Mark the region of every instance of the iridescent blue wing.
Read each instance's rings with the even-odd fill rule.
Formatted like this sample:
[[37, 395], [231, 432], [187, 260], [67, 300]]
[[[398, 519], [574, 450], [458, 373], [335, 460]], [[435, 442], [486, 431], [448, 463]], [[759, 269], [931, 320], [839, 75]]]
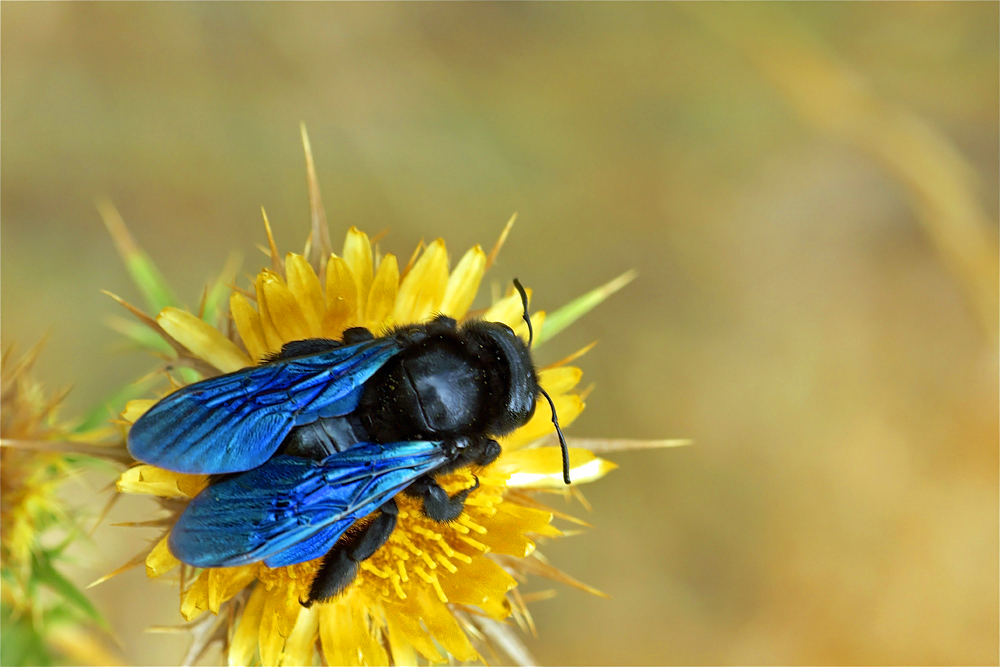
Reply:
[[181, 561], [199, 567], [229, 567], [263, 561], [270, 567], [285, 566], [317, 558], [327, 553], [352, 523], [372, 512], [423, 474], [433, 470], [449, 460], [438, 442], [415, 441], [386, 444], [361, 444], [318, 461], [282, 455], [276, 456], [260, 467], [224, 480], [207, 488], [191, 501], [171, 531], [169, 539], [170, 550]]
[[356, 345], [341, 347], [307, 356], [280, 360], [192, 384], [165, 397], [133, 424], [128, 437], [128, 449], [136, 459], [178, 472], [214, 474], [246, 471], [261, 465], [271, 457], [292, 428], [324, 418], [348, 414], [356, 408], [366, 381], [402, 348], [395, 338], [387, 337]]

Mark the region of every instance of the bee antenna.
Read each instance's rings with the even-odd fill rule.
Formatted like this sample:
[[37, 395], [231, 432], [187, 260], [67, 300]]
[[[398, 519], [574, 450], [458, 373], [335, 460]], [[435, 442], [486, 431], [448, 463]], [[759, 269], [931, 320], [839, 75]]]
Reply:
[[[568, 446], [558, 421], [557, 413], [553, 400], [545, 390], [539, 384], [539, 391], [546, 399], [550, 406], [552, 417], [552, 421], [555, 427], [559, 440], [561, 449], [563, 464], [563, 478], [566, 485], [571, 484], [570, 473]], [[513, 283], [521, 298], [523, 306], [523, 318], [527, 325], [529, 334], [528, 348], [531, 348], [533, 337], [533, 330], [528, 311], [528, 298], [525, 290], [518, 279], [514, 278]]]
[[523, 318], [527, 325], [529, 334], [528, 348], [531, 347], [533, 340], [533, 330], [528, 311], [528, 298], [525, 290], [517, 278], [512, 281], [514, 285], [520, 295], [523, 306]]
[[570, 474], [568, 446], [559, 424], [555, 407], [553, 400], [545, 390], [539, 386], [539, 391], [547, 400], [550, 406], [552, 415], [552, 421], [556, 430], [560, 444], [562, 454], [563, 468], [563, 478], [566, 485], [571, 484]]

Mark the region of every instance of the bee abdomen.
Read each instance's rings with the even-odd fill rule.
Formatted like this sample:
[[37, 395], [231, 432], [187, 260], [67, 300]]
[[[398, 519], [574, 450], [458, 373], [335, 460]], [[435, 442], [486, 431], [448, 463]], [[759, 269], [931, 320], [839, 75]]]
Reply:
[[367, 440], [351, 422], [350, 415], [340, 417], [322, 418], [313, 423], [297, 427], [291, 431], [280, 449], [280, 453], [316, 460], [321, 460], [332, 454], [346, 450], [359, 442]]

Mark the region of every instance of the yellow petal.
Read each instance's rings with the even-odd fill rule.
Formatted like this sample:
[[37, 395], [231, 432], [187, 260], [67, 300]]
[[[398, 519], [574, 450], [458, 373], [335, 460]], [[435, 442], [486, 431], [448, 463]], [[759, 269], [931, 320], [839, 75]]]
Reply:
[[295, 666], [312, 665], [318, 628], [319, 616], [318, 606], [314, 605], [311, 607], [302, 609], [294, 626], [286, 642], [282, 659], [282, 665]]
[[[381, 632], [374, 629], [368, 631], [366, 625], [366, 630], [360, 639], [359, 645], [360, 660], [361, 664], [371, 667], [376, 667], [387, 666], [390, 664], [388, 655], [381, 641]], [[367, 612], [363, 610], [357, 610], [356, 613], [360, 616], [364, 617]], [[395, 665], [408, 664], [403, 662], [397, 661]], [[414, 665], [416, 661], [409, 663]]]
[[479, 536], [479, 539], [489, 546], [492, 552], [516, 556], [522, 559], [534, 551], [535, 545], [525, 534], [543, 531], [549, 526], [553, 515], [549, 512], [518, 505], [512, 502], [504, 502], [499, 505], [495, 515], [491, 518], [488, 532]]
[[325, 302], [319, 280], [314, 270], [304, 257], [293, 253], [289, 253], [285, 262], [288, 287], [301, 308], [309, 333], [309, 337], [319, 337], [322, 333], [323, 314], [325, 309]]
[[196, 475], [188, 475], [165, 470], [154, 466], [143, 464], [130, 468], [123, 472], [116, 483], [117, 488], [121, 493], [156, 495], [163, 497], [193, 497], [203, 489], [207, 482], [206, 476]]
[[173, 307], [166, 307], [156, 318], [157, 323], [172, 337], [197, 356], [210, 364], [223, 373], [232, 372], [253, 364], [248, 356], [218, 330], [202, 320], [189, 313]]
[[256, 568], [252, 565], [222, 568], [214, 568], [209, 570], [208, 608], [214, 613], [218, 614], [222, 603], [226, 602], [254, 581]]
[[358, 292], [357, 282], [352, 270], [345, 260], [332, 255], [327, 264], [326, 279], [326, 309], [323, 325], [323, 335], [328, 338], [339, 339], [345, 329], [356, 325], [358, 321]]
[[418, 323], [426, 320], [439, 309], [447, 287], [448, 279], [448, 264], [446, 247], [443, 239], [437, 239], [426, 248], [424, 252], [401, 282], [392, 318], [397, 324]]
[[393, 254], [388, 254], [383, 258], [372, 284], [369, 295], [365, 306], [364, 325], [375, 333], [380, 333], [392, 313], [399, 287], [399, 273], [397, 259]]
[[193, 498], [208, 486], [208, 475], [193, 475], [181, 474], [177, 482], [177, 486], [184, 495]]
[[468, 311], [477, 293], [485, 270], [486, 256], [481, 247], [477, 245], [469, 250], [462, 258], [450, 275], [440, 307], [440, 312], [456, 319], [462, 319]]
[[[328, 665], [387, 665], [389, 661], [385, 650], [372, 634], [367, 622], [364, 604], [352, 588], [342, 597], [320, 605], [320, 614], [319, 629], [323, 655]], [[396, 659], [395, 664], [409, 664]]]
[[278, 275], [268, 270], [264, 270], [257, 276], [257, 299], [266, 341], [271, 352], [279, 351], [284, 343], [309, 338], [309, 331], [301, 309], [292, 293]]
[[418, 665], [418, 658], [413, 646], [401, 634], [395, 634], [387, 628], [385, 635], [388, 642], [393, 665]]
[[147, 576], [150, 578], [156, 578], [180, 565], [180, 561], [169, 551], [168, 542], [168, 537], [163, 537], [148, 555], [145, 562]]
[[268, 354], [268, 348], [261, 320], [259, 314], [246, 297], [239, 293], [233, 293], [230, 297], [230, 310], [238, 332], [251, 357], [258, 362]]
[[[559, 447], [538, 447], [505, 453], [491, 468], [491, 474], [509, 473], [507, 485], [511, 487], [528, 488], [565, 488], [562, 476], [562, 455]], [[588, 450], [577, 448], [569, 448], [570, 476], [574, 485], [590, 482], [600, 478], [618, 466], [613, 463], [598, 457]]]
[[241, 616], [229, 648], [228, 657], [228, 665], [239, 666], [249, 665], [257, 652], [259, 632], [264, 606], [268, 593], [263, 585], [257, 584], [253, 591]]
[[[343, 258], [349, 267], [356, 282], [357, 289], [356, 291], [359, 296], [359, 306], [363, 308], [364, 297], [368, 295], [373, 278], [373, 259], [371, 246], [368, 236], [354, 227], [351, 227], [346, 236], [343, 252]], [[359, 310], [359, 317], [363, 311]]]
[[136, 399], [128, 401], [121, 416], [123, 420], [128, 422], [133, 423], [159, 401], [151, 399]]
[[[499, 440], [505, 452], [518, 449], [544, 436], [555, 432], [550, 409], [547, 402], [540, 401], [531, 419], [522, 427], [510, 435]], [[564, 429], [574, 421], [584, 409], [585, 403], [577, 394], [562, 394], [553, 398], [560, 425]]]
[[471, 563], [464, 564], [456, 575], [441, 578], [441, 586], [450, 602], [477, 606], [490, 616], [497, 619], [503, 619], [511, 613], [510, 605], [506, 598], [506, 593], [517, 585], [516, 580], [492, 560], [484, 557], [474, 557]]
[[203, 571], [187, 590], [182, 592], [181, 597], [181, 607], [180, 611], [185, 620], [190, 621], [205, 611], [208, 607], [208, 571]]
[[357, 634], [357, 630], [351, 622], [348, 609], [343, 599], [339, 598], [320, 605], [319, 610], [320, 615], [319, 630], [321, 648], [326, 664], [331, 665], [340, 665], [352, 667], [360, 663], [356, 659], [357, 651], [352, 639]]
[[400, 639], [411, 646], [426, 659], [433, 663], [440, 663], [445, 661], [431, 639], [421, 625], [419, 611], [409, 597], [406, 601], [393, 599], [385, 603], [387, 630], [390, 638]]
[[418, 618], [422, 618], [429, 632], [457, 662], [466, 662], [479, 658], [478, 654], [472, 646], [466, 634], [462, 631], [449, 607], [428, 591], [423, 590], [413, 598], [418, 610]]
[[582, 377], [583, 372], [580, 368], [569, 366], [562, 366], [564, 367], [552, 368], [539, 371], [538, 376], [539, 384], [552, 396], [554, 396], [568, 392], [576, 386]]
[[297, 598], [292, 587], [275, 586], [269, 593], [265, 602], [260, 626], [259, 641], [261, 656], [261, 664], [266, 665], [276, 665], [280, 664], [286, 640], [295, 625], [302, 607]]
[[[486, 312], [482, 318], [486, 321], [501, 322], [506, 324], [513, 329], [519, 325], [523, 325], [523, 316], [524, 308], [519, 294], [516, 292], [499, 300], [490, 307]], [[526, 293], [530, 302], [532, 292], [530, 288], [526, 288]]]

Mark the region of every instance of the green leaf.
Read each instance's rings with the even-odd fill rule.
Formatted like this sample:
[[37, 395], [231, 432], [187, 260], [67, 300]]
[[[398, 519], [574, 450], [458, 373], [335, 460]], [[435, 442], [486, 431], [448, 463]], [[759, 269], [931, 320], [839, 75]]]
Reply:
[[60, 595], [64, 601], [76, 609], [105, 630], [109, 630], [109, 626], [100, 613], [87, 597], [53, 567], [48, 553], [42, 552], [33, 555], [33, 574], [36, 579]]
[[126, 337], [142, 349], [170, 356], [175, 356], [174, 349], [156, 332], [143, 323], [113, 316], [106, 320], [109, 326]]
[[53, 664], [53, 659], [46, 649], [44, 639], [35, 627], [29, 614], [25, 613], [16, 614], [11, 606], [5, 605], [0, 605], [0, 666], [43, 665], [47, 666]]
[[73, 430], [74, 433], [81, 433], [105, 426], [109, 420], [118, 418], [128, 401], [147, 395], [154, 378], [146, 378], [117, 390], [95, 406]]
[[165, 279], [148, 256], [141, 251], [125, 259], [126, 267], [150, 308], [152, 313], [158, 313], [168, 306], [174, 306], [178, 303], [171, 291]]
[[175, 369], [187, 385], [204, 379], [202, 375], [192, 368], [184, 366]]
[[533, 345], [535, 347], [552, 338], [601, 303], [609, 296], [619, 290], [633, 280], [637, 274], [635, 270], [631, 270], [607, 283], [577, 298], [553, 312], [546, 315], [541, 331], [536, 333]]
[[96, 202], [100, 213], [128, 272], [154, 314], [169, 306], [174, 306], [178, 304], [166, 280], [157, 268], [152, 260], [135, 242], [115, 206], [108, 199], [101, 199]]
[[[76, 468], [90, 470], [98, 470], [105, 473], [119, 475], [121, 471], [110, 461], [97, 455], [71, 453], [67, 453], [64, 457], [68, 464]], [[108, 450], [114, 450], [110, 445]]]
[[65, 605], [59, 605], [43, 611], [43, 627], [47, 628], [51, 631], [55, 626], [62, 625], [79, 625], [79, 621], [78, 614], [76, 614]]
[[206, 296], [202, 319], [209, 324], [216, 325], [220, 318], [220, 313], [228, 311], [228, 299], [231, 291], [230, 282], [234, 280], [241, 263], [241, 257], [239, 253], [233, 253], [227, 260], [218, 277], [209, 288]]

